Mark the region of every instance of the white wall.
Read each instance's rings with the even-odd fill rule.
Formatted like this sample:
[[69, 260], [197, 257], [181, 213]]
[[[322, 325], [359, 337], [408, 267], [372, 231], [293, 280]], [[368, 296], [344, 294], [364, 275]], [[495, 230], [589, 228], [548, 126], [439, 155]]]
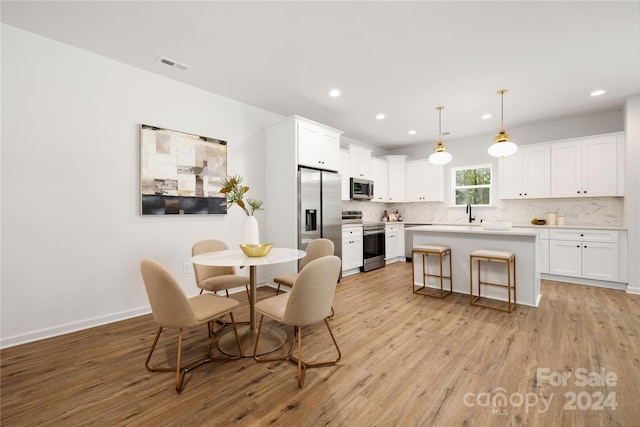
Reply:
[[236, 206], [226, 215], [199, 215], [176, 217], [142, 217], [139, 213], [139, 150], [138, 125], [142, 123], [228, 140], [228, 173], [244, 175], [254, 197], [263, 199], [265, 194], [264, 127], [280, 120], [281, 116], [224, 98], [6, 25], [2, 25], [2, 105], [1, 326], [1, 346], [5, 347], [149, 312], [148, 303], [139, 271], [141, 258], [154, 258], [169, 268], [189, 296], [197, 293], [193, 275], [182, 274], [182, 264], [189, 261], [192, 243], [203, 238], [220, 238], [233, 247], [240, 242], [244, 213]]

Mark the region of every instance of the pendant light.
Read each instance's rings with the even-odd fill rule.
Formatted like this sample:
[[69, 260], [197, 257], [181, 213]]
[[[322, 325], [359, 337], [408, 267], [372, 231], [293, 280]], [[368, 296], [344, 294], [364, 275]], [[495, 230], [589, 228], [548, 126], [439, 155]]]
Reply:
[[501, 103], [502, 107], [501, 116], [501, 129], [498, 134], [494, 139], [496, 142], [489, 147], [488, 152], [491, 156], [496, 157], [505, 157], [509, 156], [513, 154], [517, 151], [518, 147], [515, 143], [509, 141], [510, 135], [506, 133], [503, 122], [504, 110], [504, 104], [503, 99], [504, 93], [509, 92], [505, 88], [497, 92], [501, 97]]
[[439, 139], [434, 149], [434, 153], [431, 154], [429, 158], [430, 163], [437, 165], [442, 165], [447, 163], [452, 160], [452, 155], [446, 151], [446, 146], [442, 143], [441, 120], [441, 112], [444, 108], [444, 106], [439, 106], [435, 109], [439, 111]]

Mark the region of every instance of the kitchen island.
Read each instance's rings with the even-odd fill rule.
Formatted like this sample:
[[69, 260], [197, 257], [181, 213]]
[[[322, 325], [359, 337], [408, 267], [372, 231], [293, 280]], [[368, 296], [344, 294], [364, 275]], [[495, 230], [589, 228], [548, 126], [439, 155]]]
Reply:
[[[475, 250], [482, 249], [510, 251], [516, 253], [517, 285], [517, 303], [528, 306], [537, 307], [540, 301], [539, 236], [536, 230], [528, 228], [511, 228], [507, 230], [495, 230], [485, 229], [481, 226], [447, 225], [431, 225], [411, 228], [413, 245], [431, 244], [448, 245], [451, 249], [453, 276], [453, 291], [469, 295], [470, 284], [469, 280], [469, 254]], [[483, 263], [482, 276], [484, 280], [496, 283], [506, 283], [506, 270], [505, 263], [497, 262]], [[500, 300], [506, 300], [506, 290], [493, 287], [483, 287], [483, 296]], [[423, 277], [421, 273], [422, 263], [417, 261], [414, 266], [416, 285], [422, 285]], [[438, 266], [436, 257], [428, 257], [428, 270], [437, 272]], [[430, 287], [439, 288], [439, 282], [431, 282], [431, 278], [426, 285]]]

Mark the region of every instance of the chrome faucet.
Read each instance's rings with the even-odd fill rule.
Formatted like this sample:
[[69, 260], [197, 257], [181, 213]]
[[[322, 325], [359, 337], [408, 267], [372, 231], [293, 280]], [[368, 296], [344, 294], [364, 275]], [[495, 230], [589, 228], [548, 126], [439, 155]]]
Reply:
[[475, 222], [475, 217], [472, 216], [472, 209], [471, 204], [467, 204], [466, 209], [466, 213], [468, 213], [469, 217], [468, 216], [469, 223], [472, 223], [474, 220]]

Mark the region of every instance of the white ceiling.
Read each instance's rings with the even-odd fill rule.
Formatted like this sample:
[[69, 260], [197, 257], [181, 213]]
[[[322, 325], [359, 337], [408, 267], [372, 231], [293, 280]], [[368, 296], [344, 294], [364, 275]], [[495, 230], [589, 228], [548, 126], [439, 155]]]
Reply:
[[[2, 22], [285, 116], [297, 114], [343, 130], [344, 135], [365, 143], [389, 149], [438, 140], [438, 105], [445, 105], [441, 120], [446, 141], [478, 134], [497, 133], [500, 127], [500, 98], [495, 91], [505, 88], [510, 90], [504, 97], [504, 120], [507, 131], [513, 127], [588, 113], [620, 109], [628, 96], [640, 93], [640, 1], [455, 2], [343, 1], [308, 2], [128, 1], [15, 2], [2, 0]], [[161, 55], [193, 67], [185, 73], [156, 62]], [[342, 90], [339, 98], [329, 98], [328, 93], [333, 87]], [[605, 96], [589, 97], [594, 89], [606, 89]], [[486, 112], [494, 115], [489, 121], [479, 118]], [[386, 120], [376, 120], [377, 113], [385, 113]], [[416, 129], [417, 135], [408, 135], [409, 129]]]

